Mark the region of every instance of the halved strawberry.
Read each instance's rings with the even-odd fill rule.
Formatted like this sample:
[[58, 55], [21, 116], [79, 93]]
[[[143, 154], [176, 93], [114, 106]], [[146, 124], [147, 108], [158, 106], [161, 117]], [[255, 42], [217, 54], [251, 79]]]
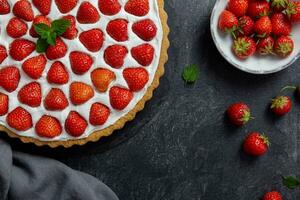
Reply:
[[131, 91], [136, 92], [142, 90], [149, 80], [149, 76], [148, 72], [144, 68], [140, 67], [136, 68], [128, 68], [123, 71], [123, 76], [127, 83]]
[[269, 2], [265, 1], [250, 1], [249, 4], [247, 14], [249, 16], [253, 19], [268, 15], [270, 11], [270, 6]]
[[149, 0], [130, 0], [126, 3], [125, 7], [125, 11], [133, 15], [138, 16], [143, 16], [147, 15], [150, 9], [149, 4]]
[[52, 88], [45, 98], [44, 101], [44, 105], [47, 110], [55, 111], [59, 111], [64, 110], [67, 106], [68, 108], [69, 103], [63, 91], [57, 88]]
[[96, 8], [90, 3], [88, 1], [84, 1], [80, 6], [77, 13], [77, 17], [76, 17], [78, 22], [84, 24], [92, 24], [98, 22], [100, 18], [100, 16]]
[[122, 110], [126, 108], [133, 98], [133, 93], [130, 91], [124, 88], [118, 87], [119, 86], [114, 86], [110, 89], [109, 93], [110, 103], [113, 108], [117, 110]]
[[239, 37], [235, 40], [234, 40], [232, 48], [234, 53], [237, 57], [241, 59], [245, 59], [249, 57], [255, 53], [256, 49], [256, 45], [255, 41], [251, 38], [247, 36], [242, 36], [244, 37]]
[[85, 131], [88, 125], [87, 121], [78, 113], [74, 111], [71, 111], [68, 116], [65, 122], [65, 128], [68, 134], [69, 134], [74, 137], [78, 137], [82, 135]]
[[144, 44], [134, 47], [131, 49], [131, 53], [133, 57], [140, 65], [144, 66], [148, 66], [152, 63], [154, 56], [154, 49], [151, 45], [146, 43], [147, 44]]
[[0, 92], [0, 116], [6, 115], [8, 111], [9, 107], [9, 97], [5, 94]]
[[102, 47], [104, 40], [104, 35], [101, 29], [92, 29], [81, 33], [79, 37], [79, 38], [81, 42], [88, 50], [92, 52], [96, 52], [100, 50]]
[[0, 15], [4, 15], [10, 13], [10, 6], [7, 0], [0, 0]]
[[109, 117], [110, 113], [110, 111], [108, 107], [100, 103], [93, 103], [90, 110], [89, 120], [92, 125], [97, 126], [102, 125], [106, 122]]
[[104, 14], [107, 15], [114, 15], [118, 13], [121, 9], [121, 4], [120, 6], [119, 0], [99, 0], [98, 3], [99, 10]]
[[47, 15], [50, 13], [51, 8], [52, 0], [32, 0], [33, 3], [35, 7], [39, 10], [41, 14], [46, 16]]
[[112, 45], [107, 48], [104, 53], [104, 59], [107, 64], [114, 68], [118, 68], [117, 69], [122, 67], [124, 63], [124, 60], [128, 52], [127, 48], [125, 46], [117, 45]]
[[41, 77], [46, 65], [47, 61], [44, 55], [40, 55], [28, 59], [22, 64], [22, 68], [25, 73], [31, 78], [33, 79], [37, 79]]
[[8, 55], [6, 49], [3, 45], [0, 45], [0, 64], [2, 64], [2, 62], [6, 59]]
[[235, 16], [240, 17], [245, 15], [247, 11], [249, 2], [247, 1], [249, 0], [229, 0], [227, 8], [230, 12], [232, 12]]
[[62, 133], [62, 128], [60, 123], [59, 120], [54, 117], [47, 115], [43, 115], [38, 121], [35, 126], [35, 130], [37, 134], [41, 137], [52, 138], [54, 138], [58, 136]]
[[9, 53], [12, 58], [17, 61], [21, 61], [31, 54], [35, 49], [35, 43], [31, 41], [24, 39], [15, 39], [10, 45]]
[[9, 126], [19, 131], [25, 131], [29, 129], [33, 126], [32, 120], [32, 116], [31, 115], [28, 111], [21, 107], [17, 107], [7, 115], [6, 120]]
[[25, 35], [28, 29], [27, 24], [20, 19], [16, 17], [15, 17], [11, 19], [10, 19], [6, 27], [7, 34], [11, 37], [13, 38], [17, 38], [21, 37]]
[[29, 1], [25, 0], [20, 0], [16, 2], [13, 7], [13, 11], [14, 15], [23, 19], [26, 21], [33, 21], [34, 17], [34, 15], [31, 4]]
[[265, 38], [260, 39], [257, 45], [257, 51], [258, 51], [260, 55], [265, 55], [274, 54], [273, 50], [274, 44], [274, 39], [270, 36]]
[[62, 39], [58, 38], [56, 38], [56, 44], [53, 46], [50, 45], [47, 49], [46, 51], [46, 55], [48, 59], [53, 60], [61, 58], [65, 56], [67, 52], [68, 49], [66, 44], [64, 43]]
[[274, 50], [276, 53], [278, 55], [282, 57], [286, 57], [290, 55], [293, 51], [294, 49], [294, 43], [292, 39], [290, 37], [286, 36], [282, 36], [277, 39], [276, 40], [274, 46]]
[[89, 55], [85, 53], [77, 51], [72, 51], [69, 56], [70, 60], [71, 67], [74, 73], [80, 75], [84, 74], [85, 73], [90, 69], [93, 64], [93, 58]]
[[78, 0], [55, 0], [55, 2], [58, 8], [61, 13], [67, 13], [74, 9], [76, 6], [78, 2]]
[[20, 73], [17, 67], [13, 66], [7, 66], [9, 67], [5, 67], [1, 69], [0, 70], [0, 86], [6, 90], [8, 92], [12, 92], [16, 90], [19, 84], [20, 78]]
[[272, 29], [272, 33], [277, 36], [286, 35], [290, 35], [292, 28], [291, 22], [287, 19], [285, 15], [281, 13], [276, 13], [271, 16]]
[[67, 70], [64, 65], [59, 61], [57, 61], [53, 63], [50, 68], [47, 75], [47, 79], [49, 83], [62, 85], [68, 83], [69, 79], [69, 74]]
[[69, 20], [71, 24], [70, 27], [68, 27], [66, 31], [62, 36], [63, 37], [67, 39], [71, 40], [76, 38], [78, 34], [78, 29], [76, 27], [76, 21], [75, 17], [71, 15], [66, 15], [68, 16], [64, 16], [63, 19]]
[[42, 15], [39, 15], [35, 17], [33, 21], [32, 25], [29, 32], [32, 37], [36, 37], [36, 38], [40, 36], [36, 33], [36, 32], [34, 28], [34, 25], [37, 24], [41, 23], [45, 24], [49, 26], [51, 26], [51, 24], [50, 19]]
[[136, 22], [132, 25], [132, 29], [135, 34], [139, 37], [145, 41], [150, 41], [156, 36], [157, 32], [157, 28], [154, 22], [150, 19], [144, 19], [146, 20], [141, 20], [137, 22]]
[[89, 85], [81, 82], [73, 82], [70, 86], [70, 98], [71, 102], [75, 105], [79, 105], [83, 104], [88, 101], [94, 96], [94, 92], [93, 88]]
[[119, 42], [123, 42], [128, 40], [128, 21], [124, 19], [116, 19], [109, 22], [106, 29], [108, 34], [115, 40]]
[[20, 102], [27, 105], [31, 107], [38, 107], [41, 105], [42, 95], [41, 87], [39, 83], [35, 82], [30, 82], [32, 83], [27, 84], [21, 88], [18, 94], [18, 98]]
[[91, 74], [91, 79], [93, 84], [99, 92], [105, 92], [107, 91], [109, 86], [116, 78], [115, 73], [107, 69], [101, 68], [97, 68], [99, 69], [95, 69]]

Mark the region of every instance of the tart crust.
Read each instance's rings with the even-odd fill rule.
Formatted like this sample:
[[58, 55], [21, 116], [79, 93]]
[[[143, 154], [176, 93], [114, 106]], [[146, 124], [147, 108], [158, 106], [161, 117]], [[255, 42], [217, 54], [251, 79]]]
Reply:
[[167, 22], [168, 16], [164, 9], [164, 0], [157, 0], [158, 5], [159, 9], [159, 13], [163, 31], [163, 39], [161, 47], [161, 53], [159, 63], [155, 76], [152, 83], [148, 88], [146, 93], [140, 101], [136, 105], [133, 109], [115, 123], [112, 125], [100, 131], [96, 131], [91, 134], [86, 138], [63, 141], [41, 141], [37, 139], [18, 135], [12, 131], [1, 125], [0, 126], [0, 131], [6, 132], [10, 137], [14, 138], [18, 138], [24, 143], [33, 143], [38, 146], [44, 146], [46, 145], [52, 148], [56, 148], [57, 147], [62, 146], [66, 148], [69, 148], [75, 145], [79, 145], [81, 146], [89, 142], [95, 142], [99, 140], [103, 137], [109, 136], [116, 130], [122, 129], [127, 122], [133, 120], [138, 112], [144, 109], [145, 103], [152, 98], [154, 90], [159, 86], [159, 81], [160, 77], [164, 74], [164, 66], [168, 59], [167, 52], [170, 44], [168, 38], [169, 32], [169, 28]]

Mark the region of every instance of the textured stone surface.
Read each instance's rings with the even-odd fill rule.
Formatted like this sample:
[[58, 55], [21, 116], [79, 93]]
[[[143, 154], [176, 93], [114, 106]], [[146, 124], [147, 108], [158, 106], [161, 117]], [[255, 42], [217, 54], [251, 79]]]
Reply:
[[[37, 148], [32, 145], [24, 145], [13, 139], [14, 146], [25, 151], [53, 157], [76, 169], [92, 174], [107, 184], [119, 195], [120, 199], [175, 200], [257, 200], [266, 190], [277, 189], [284, 193], [284, 200], [295, 200], [300, 199], [300, 192], [287, 190], [281, 185], [281, 176], [293, 174], [300, 176], [299, 168], [300, 164], [299, 144], [300, 122], [300, 102], [295, 102], [295, 107], [289, 115], [280, 119], [275, 118], [267, 111], [269, 100], [286, 84], [300, 84], [300, 60], [288, 69], [275, 75], [260, 76], [243, 73], [230, 66], [218, 53], [211, 39], [209, 28], [209, 17], [214, 1], [210, 0], [166, 0], [166, 9], [169, 14], [169, 23], [171, 30], [170, 39], [172, 43], [169, 51], [170, 59], [166, 67], [166, 75], [162, 78], [160, 86], [153, 98], [133, 122], [127, 124], [125, 128], [104, 141], [68, 150], [63, 149], [51, 150], [47, 148]], [[269, 135], [272, 145], [268, 154], [258, 159], [252, 159], [244, 155], [241, 151], [241, 144], [248, 131], [257, 130]], [[251, 106], [255, 119], [243, 128], [236, 129], [228, 125], [224, 119], [224, 111], [229, 104], [236, 101], [245, 101]], [[193, 86], [186, 86], [181, 78], [181, 73], [184, 66], [191, 63], [199, 65], [201, 73], [200, 80]]]

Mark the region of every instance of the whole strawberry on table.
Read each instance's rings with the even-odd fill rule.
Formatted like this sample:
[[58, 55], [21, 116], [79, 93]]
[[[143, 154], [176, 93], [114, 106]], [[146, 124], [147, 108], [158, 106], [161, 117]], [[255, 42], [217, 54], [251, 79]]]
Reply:
[[261, 55], [276, 55], [283, 58], [287, 57], [294, 51], [294, 40], [290, 37], [292, 29], [292, 25], [295, 23], [300, 22], [300, 2], [289, 0], [229, 0], [227, 7], [220, 15], [219, 18], [218, 26], [221, 31], [231, 34], [233, 37], [232, 49], [234, 54], [241, 59], [246, 59], [256, 53], [256, 52]]

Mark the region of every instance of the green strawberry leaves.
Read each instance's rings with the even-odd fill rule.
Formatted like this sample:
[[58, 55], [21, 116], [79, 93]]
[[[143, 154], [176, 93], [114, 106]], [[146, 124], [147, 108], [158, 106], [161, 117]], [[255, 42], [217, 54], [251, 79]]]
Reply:
[[195, 83], [198, 80], [199, 76], [199, 69], [197, 65], [189, 65], [185, 67], [183, 72], [182, 77], [185, 82], [189, 84]]
[[56, 38], [61, 35], [65, 33], [68, 28], [71, 24], [69, 20], [61, 19], [57, 20], [55, 20], [51, 23], [51, 27], [50, 27], [47, 25], [42, 23], [36, 24], [35, 23], [34, 28], [38, 35], [40, 36], [37, 42], [36, 49], [37, 52], [40, 53], [45, 52], [49, 45], [53, 45], [52, 46], [56, 44]]
[[291, 189], [295, 189], [299, 187], [300, 187], [300, 182], [296, 177], [290, 176], [286, 176], [288, 177], [283, 177], [283, 183], [287, 188]]

